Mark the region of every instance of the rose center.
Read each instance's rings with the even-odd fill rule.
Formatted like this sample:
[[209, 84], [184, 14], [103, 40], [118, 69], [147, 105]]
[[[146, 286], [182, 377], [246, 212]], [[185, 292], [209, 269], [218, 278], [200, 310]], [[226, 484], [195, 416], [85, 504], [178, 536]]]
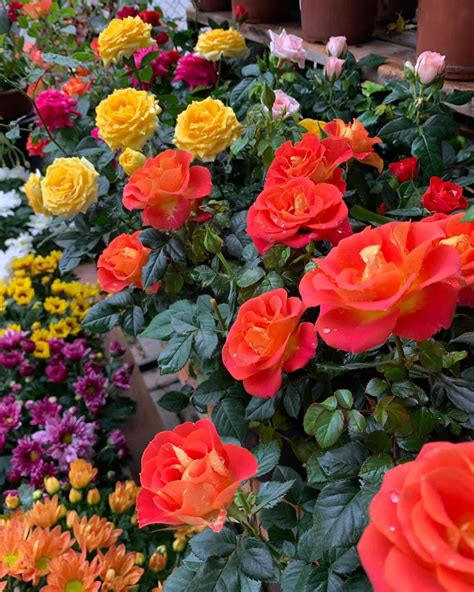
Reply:
[[365, 264], [365, 268], [362, 275], [362, 281], [366, 281], [378, 273], [383, 267], [385, 263], [385, 259], [383, 255], [380, 251], [381, 249], [380, 245], [369, 245], [361, 250], [359, 254], [362, 260]]
[[255, 353], [260, 354], [266, 349], [271, 339], [266, 328], [263, 327], [253, 326], [246, 332], [245, 336], [245, 340], [247, 343]]

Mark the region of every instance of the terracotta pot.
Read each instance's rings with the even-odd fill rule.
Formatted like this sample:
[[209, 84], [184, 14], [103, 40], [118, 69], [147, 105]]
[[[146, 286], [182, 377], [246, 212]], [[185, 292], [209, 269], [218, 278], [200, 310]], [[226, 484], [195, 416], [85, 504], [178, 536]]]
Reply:
[[377, 20], [387, 20], [396, 19], [399, 13], [406, 19], [415, 17], [418, 0], [379, 0], [379, 5], [378, 9]]
[[223, 11], [230, 10], [231, 6], [230, 0], [197, 0], [197, 9], [206, 12]]
[[303, 35], [304, 39], [311, 42], [318, 41], [326, 42], [330, 36], [345, 36], [350, 44], [362, 43], [370, 38], [374, 30], [378, 6], [378, 0], [301, 0], [301, 15]]
[[468, 80], [474, 79], [474, 44], [472, 40], [472, 25], [474, 21], [474, 0], [458, 0], [454, 3], [450, 0], [419, 0], [418, 21], [417, 55], [427, 50], [438, 52], [446, 56], [447, 70], [446, 78]]
[[6, 91], [0, 92], [0, 119], [9, 122], [29, 114], [33, 112], [33, 106], [31, 101], [18, 91], [15, 89], [11, 89]]
[[232, 7], [234, 8], [239, 5], [247, 9], [248, 13], [246, 22], [253, 23], [264, 23], [277, 22], [289, 20], [293, 3], [292, 0], [232, 0]]

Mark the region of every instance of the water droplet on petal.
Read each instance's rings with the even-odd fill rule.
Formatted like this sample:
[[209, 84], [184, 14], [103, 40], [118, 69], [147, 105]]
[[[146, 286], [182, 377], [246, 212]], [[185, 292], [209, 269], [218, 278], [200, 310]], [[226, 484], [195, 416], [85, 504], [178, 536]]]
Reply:
[[456, 561], [453, 559], [452, 559], [448, 561], [448, 565], [451, 567], [454, 567], [456, 565]]
[[390, 498], [391, 502], [395, 504], [399, 502], [399, 495], [397, 492], [393, 492], [390, 494]]
[[322, 332], [324, 334], [329, 334], [331, 332], [331, 328], [326, 328], [328, 327], [324, 328], [323, 327]]
[[390, 532], [394, 532], [396, 531], [396, 527], [394, 526], [390, 526], [389, 529]]

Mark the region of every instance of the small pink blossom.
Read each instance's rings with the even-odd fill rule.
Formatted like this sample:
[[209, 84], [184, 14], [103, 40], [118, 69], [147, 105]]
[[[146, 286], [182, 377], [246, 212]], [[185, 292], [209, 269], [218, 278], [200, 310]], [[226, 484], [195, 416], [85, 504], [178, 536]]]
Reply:
[[444, 75], [446, 64], [446, 57], [437, 52], [426, 51], [420, 54], [415, 65], [415, 74], [423, 85], [428, 85], [435, 81], [438, 78]]
[[272, 115], [273, 119], [285, 119], [295, 113], [299, 112], [300, 105], [298, 101], [279, 89], [275, 91], [275, 100], [272, 107]]
[[294, 35], [286, 33], [284, 28], [281, 33], [277, 34], [271, 30], [268, 31], [271, 40], [270, 45], [270, 50], [272, 54], [279, 58], [288, 60], [297, 63], [302, 68], [304, 67], [306, 55], [306, 51], [303, 45], [303, 39]]

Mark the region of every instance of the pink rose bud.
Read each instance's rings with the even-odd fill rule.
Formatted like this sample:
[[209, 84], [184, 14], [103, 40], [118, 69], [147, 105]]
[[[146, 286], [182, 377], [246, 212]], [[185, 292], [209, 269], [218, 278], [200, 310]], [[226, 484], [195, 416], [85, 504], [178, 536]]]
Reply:
[[281, 90], [279, 89], [275, 91], [275, 100], [272, 107], [272, 115], [273, 119], [285, 119], [295, 113], [299, 110], [300, 106], [299, 102], [294, 99]]
[[417, 60], [415, 67], [415, 73], [421, 83], [425, 85], [428, 85], [434, 82], [438, 78], [443, 76], [446, 68], [446, 60], [445, 56], [440, 54], [437, 52], [426, 51], [421, 53]]
[[345, 36], [331, 36], [326, 46], [326, 50], [329, 56], [333, 56], [338, 58], [342, 58], [346, 56], [348, 48], [347, 47], [347, 40]]
[[338, 79], [341, 75], [343, 67], [346, 61], [333, 56], [329, 56], [327, 60], [325, 68], [325, 74], [328, 79], [334, 81]]
[[270, 45], [270, 50], [272, 54], [281, 59], [285, 59], [297, 63], [302, 68], [304, 67], [306, 55], [306, 51], [303, 45], [303, 39], [294, 35], [286, 33], [285, 28], [281, 33], [277, 34], [270, 30], [268, 32], [271, 40]]

